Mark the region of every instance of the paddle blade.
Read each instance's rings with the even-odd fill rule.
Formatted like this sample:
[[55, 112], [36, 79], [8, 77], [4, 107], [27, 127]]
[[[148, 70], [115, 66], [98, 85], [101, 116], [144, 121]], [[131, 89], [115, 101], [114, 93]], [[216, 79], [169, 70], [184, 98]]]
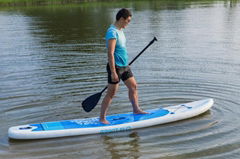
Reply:
[[83, 109], [87, 112], [90, 112], [93, 108], [94, 110], [95, 105], [96, 106], [100, 99], [101, 98], [102, 92], [100, 92], [95, 94], [91, 96], [90, 96], [83, 101], [82, 104]]

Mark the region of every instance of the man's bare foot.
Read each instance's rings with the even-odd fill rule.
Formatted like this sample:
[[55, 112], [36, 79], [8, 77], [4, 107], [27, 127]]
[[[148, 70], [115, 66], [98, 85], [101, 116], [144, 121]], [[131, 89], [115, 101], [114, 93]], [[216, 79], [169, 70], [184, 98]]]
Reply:
[[132, 113], [136, 114], [149, 114], [149, 113], [144, 111], [140, 109], [141, 110], [137, 110]]
[[110, 124], [110, 122], [105, 119], [100, 119], [100, 122], [103, 124]]

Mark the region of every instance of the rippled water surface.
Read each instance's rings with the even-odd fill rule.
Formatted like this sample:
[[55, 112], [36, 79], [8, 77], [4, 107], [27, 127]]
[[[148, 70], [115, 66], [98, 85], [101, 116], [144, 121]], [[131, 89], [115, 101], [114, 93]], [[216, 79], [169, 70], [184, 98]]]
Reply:
[[[239, 1], [156, 1], [146, 1], [86, 3], [81, 4], [39, 7], [5, 8], [0, 9], [0, 138], [0, 159], [55, 159], [67, 158], [76, 159], [80, 158], [99, 159], [121, 159], [125, 158], [138, 159], [191, 159], [195, 158], [208, 159], [237, 159], [240, 155], [240, 126], [239, 121], [240, 111], [239, 107], [240, 103], [240, 7]], [[118, 9], [124, 7], [130, 8], [133, 14], [132, 22], [125, 31], [128, 42], [128, 50], [131, 58], [137, 55], [155, 35], [159, 41], [155, 43], [131, 66], [138, 83], [140, 102], [143, 109], [148, 109], [167, 106], [207, 98], [214, 98], [215, 102], [214, 107], [206, 113], [191, 119], [144, 129], [101, 135], [82, 136], [43, 140], [21, 141], [8, 140], [7, 131], [10, 126], [48, 121], [81, 118], [98, 116], [100, 110], [99, 105], [90, 113], [85, 113], [79, 104], [88, 96], [100, 91], [106, 84], [105, 66], [107, 59], [104, 37], [107, 27], [111, 24]], [[108, 114], [130, 112], [131, 108], [127, 95], [127, 90], [122, 83]]]

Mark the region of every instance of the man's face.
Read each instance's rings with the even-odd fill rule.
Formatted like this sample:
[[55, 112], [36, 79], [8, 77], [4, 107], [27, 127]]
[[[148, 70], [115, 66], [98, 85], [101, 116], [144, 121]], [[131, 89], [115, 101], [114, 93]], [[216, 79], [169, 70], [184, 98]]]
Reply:
[[128, 24], [129, 24], [131, 20], [131, 16], [129, 16], [129, 17], [125, 19], [123, 17], [122, 20], [122, 27], [125, 28], [126, 28]]

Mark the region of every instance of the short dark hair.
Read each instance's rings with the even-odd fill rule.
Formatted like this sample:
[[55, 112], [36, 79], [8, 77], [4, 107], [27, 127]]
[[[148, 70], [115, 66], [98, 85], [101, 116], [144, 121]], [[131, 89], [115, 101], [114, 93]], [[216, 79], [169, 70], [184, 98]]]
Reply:
[[117, 21], [120, 20], [121, 16], [122, 17], [125, 19], [126, 19], [130, 16], [131, 18], [132, 15], [130, 11], [128, 9], [122, 8], [123, 9], [119, 10], [116, 16], [116, 19]]

